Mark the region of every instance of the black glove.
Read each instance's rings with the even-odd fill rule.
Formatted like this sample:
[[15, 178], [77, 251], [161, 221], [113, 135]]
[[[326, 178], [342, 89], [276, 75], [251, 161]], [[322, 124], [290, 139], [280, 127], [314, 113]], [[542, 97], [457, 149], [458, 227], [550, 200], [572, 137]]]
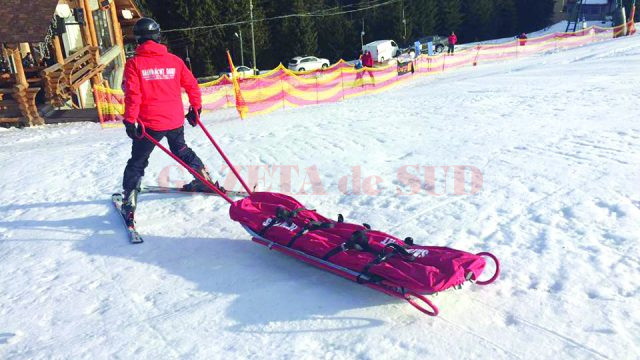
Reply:
[[189, 111], [185, 116], [189, 124], [194, 127], [197, 125], [197, 120], [201, 114], [202, 110], [201, 108], [195, 109], [192, 107], [190, 107]]
[[135, 140], [137, 131], [137, 128], [135, 124], [127, 121], [123, 121], [125, 128], [127, 136], [131, 138], [133, 140]]

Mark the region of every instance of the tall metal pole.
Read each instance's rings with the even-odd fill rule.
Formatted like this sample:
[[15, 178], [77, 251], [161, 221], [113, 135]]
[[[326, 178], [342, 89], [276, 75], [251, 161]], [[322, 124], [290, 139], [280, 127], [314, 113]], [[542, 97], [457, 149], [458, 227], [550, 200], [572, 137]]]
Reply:
[[361, 49], [362, 49], [364, 45], [363, 42], [363, 38], [365, 34], [364, 27], [364, 18], [362, 18], [362, 28], [360, 36], [361, 38]]
[[187, 44], [186, 51], [186, 61], [188, 64], [190, 71], [193, 72], [192, 67], [191, 60], [189, 54], [189, 49]]
[[406, 40], [407, 35], [406, 20], [405, 15], [405, 11], [404, 7], [403, 2], [401, 2], [402, 12], [402, 21], [404, 29], [403, 41], [404, 40]]
[[257, 75], [256, 59], [255, 46], [254, 25], [253, 18], [253, 7], [252, 0], [249, 0], [250, 4], [250, 13], [251, 27], [252, 47], [253, 67], [253, 71], [254, 75]]
[[240, 28], [239, 30], [239, 35], [241, 51], [241, 65], [245, 66], [244, 65], [244, 60], [243, 43], [242, 32]]

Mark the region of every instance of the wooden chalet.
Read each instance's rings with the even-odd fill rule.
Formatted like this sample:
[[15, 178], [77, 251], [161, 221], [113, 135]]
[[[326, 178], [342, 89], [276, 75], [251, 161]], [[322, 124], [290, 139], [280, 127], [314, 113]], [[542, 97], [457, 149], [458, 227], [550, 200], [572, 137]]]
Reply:
[[142, 14], [134, 0], [3, 0], [0, 11], [0, 124], [28, 126], [67, 121], [97, 119], [91, 85], [103, 85], [118, 89], [121, 85], [126, 54], [135, 49], [132, 27]]

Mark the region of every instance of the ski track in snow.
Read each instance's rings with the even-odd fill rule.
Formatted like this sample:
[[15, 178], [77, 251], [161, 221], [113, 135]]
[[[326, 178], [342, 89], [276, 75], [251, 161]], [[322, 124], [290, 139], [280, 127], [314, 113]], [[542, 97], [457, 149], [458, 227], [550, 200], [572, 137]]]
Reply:
[[[342, 212], [349, 221], [368, 223], [402, 237], [411, 236], [419, 243], [448, 246], [474, 252], [491, 251], [502, 260], [502, 274], [494, 284], [483, 287], [473, 285], [431, 296], [442, 312], [436, 319], [424, 316], [405, 303], [298, 262], [249, 241], [249, 236], [228, 218], [228, 206], [219, 197], [143, 194], [137, 214], [139, 230], [146, 242], [130, 246], [119, 217], [111, 207], [110, 194], [120, 189], [121, 174], [129, 154], [129, 142], [122, 129], [101, 130], [96, 124], [72, 124], [0, 131], [0, 265], [0, 358], [23, 359], [68, 358], [255, 358], [300, 359], [513, 358], [633, 359], [640, 354], [640, 146], [640, 124], [637, 118], [637, 85], [639, 80], [640, 38], [632, 37], [516, 61], [475, 67], [419, 79], [388, 92], [327, 105], [305, 107], [238, 121], [233, 109], [205, 115], [205, 123], [236, 165], [298, 166], [290, 185], [295, 197], [330, 217]], [[424, 170], [409, 169], [422, 185], [419, 194], [400, 196], [396, 191], [411, 191], [395, 177], [400, 166], [449, 166], [471, 165], [482, 171], [482, 189], [474, 195], [453, 195], [452, 178], [438, 173], [433, 184], [423, 185]], [[346, 195], [339, 190], [340, 178], [351, 174], [351, 167], [359, 165], [362, 177], [380, 176], [379, 195], [354, 194], [350, 178]], [[222, 176], [221, 161], [198, 129], [186, 128], [187, 140], [217, 176]], [[173, 161], [156, 149], [143, 182], [152, 185]], [[326, 195], [298, 194], [304, 180], [306, 193], [312, 193], [307, 169], [314, 166]], [[281, 170], [264, 175], [257, 187], [279, 191]], [[174, 180], [187, 179], [176, 167], [169, 171]]]

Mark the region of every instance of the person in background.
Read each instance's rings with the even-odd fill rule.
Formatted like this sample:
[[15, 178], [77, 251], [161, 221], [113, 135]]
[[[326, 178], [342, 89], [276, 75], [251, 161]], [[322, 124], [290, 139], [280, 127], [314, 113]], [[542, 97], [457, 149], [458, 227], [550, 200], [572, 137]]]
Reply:
[[374, 65], [374, 61], [371, 53], [368, 49], [363, 56], [362, 59], [363, 66], [366, 67], [372, 68]]
[[23, 67], [28, 68], [34, 67], [35, 65], [35, 61], [31, 53], [28, 53], [23, 57], [22, 61]]
[[455, 48], [455, 46], [457, 42], [457, 38], [456, 34], [452, 31], [450, 35], [448, 37], [448, 47], [447, 54], [454, 54]]
[[362, 68], [363, 66], [362, 59], [363, 55], [360, 55], [358, 59], [355, 62], [354, 66], [355, 70], [358, 70]]
[[520, 46], [524, 46], [526, 44], [527, 36], [523, 31], [518, 37]]

